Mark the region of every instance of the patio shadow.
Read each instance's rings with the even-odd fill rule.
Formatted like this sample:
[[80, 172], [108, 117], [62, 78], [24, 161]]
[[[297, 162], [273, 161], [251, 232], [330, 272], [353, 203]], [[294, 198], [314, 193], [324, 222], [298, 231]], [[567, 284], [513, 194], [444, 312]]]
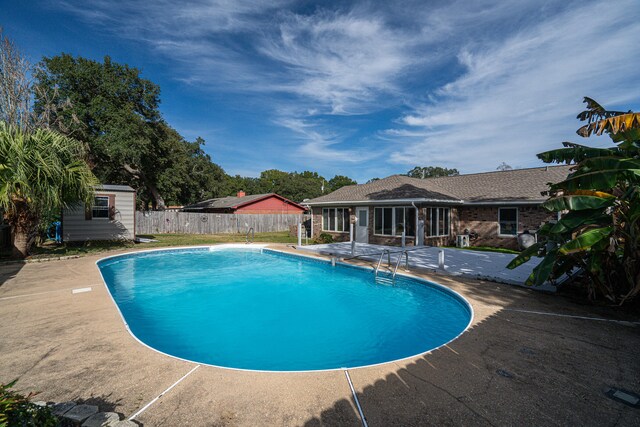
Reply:
[[[603, 392], [611, 386], [638, 392], [640, 381], [640, 366], [637, 362], [637, 350], [640, 346], [638, 326], [573, 318], [544, 316], [510, 310], [527, 309], [595, 316], [583, 307], [571, 304], [562, 298], [535, 294], [520, 289], [511, 296], [487, 283], [465, 291], [469, 298], [494, 307], [478, 305], [478, 322], [454, 342], [408, 363], [402, 362], [348, 371], [369, 426], [478, 425], [640, 425], [640, 411], [607, 398]], [[342, 411], [347, 402], [343, 399], [306, 422], [307, 426], [328, 425], [322, 421]], [[497, 307], [496, 294], [504, 308]]]
[[25, 264], [24, 262], [16, 261], [8, 261], [0, 263], [0, 288], [4, 284], [9, 280], [15, 277], [24, 266]]

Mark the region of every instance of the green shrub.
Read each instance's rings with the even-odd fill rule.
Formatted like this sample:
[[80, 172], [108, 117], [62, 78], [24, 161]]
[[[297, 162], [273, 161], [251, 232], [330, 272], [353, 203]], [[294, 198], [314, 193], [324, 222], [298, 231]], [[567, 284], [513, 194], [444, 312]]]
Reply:
[[573, 164], [570, 175], [564, 181], [550, 185], [548, 193], [550, 197], [542, 206], [550, 212], [561, 215], [558, 221], [545, 223], [539, 230], [539, 242], [525, 250], [509, 264], [507, 268], [515, 268], [534, 256], [543, 257], [542, 261], [535, 267], [527, 283], [537, 285], [572, 274], [582, 275], [590, 298], [604, 300], [619, 306], [640, 296], [640, 113], [615, 111], [609, 111], [590, 98], [584, 98], [588, 109], [578, 115], [578, 119], [588, 122], [576, 132], [583, 137], [608, 134], [615, 145], [608, 148], [593, 147], [567, 142], [562, 143], [565, 147], [537, 154], [546, 163]]
[[25, 396], [11, 389], [17, 381], [17, 379], [7, 384], [0, 384], [0, 427], [18, 426], [29, 427], [53, 427], [60, 426], [59, 420], [53, 415], [48, 407], [42, 407], [29, 402], [37, 393], [32, 392]]
[[334, 243], [334, 239], [332, 235], [328, 233], [321, 233], [318, 237], [317, 241], [320, 243], [325, 244], [327, 244]]

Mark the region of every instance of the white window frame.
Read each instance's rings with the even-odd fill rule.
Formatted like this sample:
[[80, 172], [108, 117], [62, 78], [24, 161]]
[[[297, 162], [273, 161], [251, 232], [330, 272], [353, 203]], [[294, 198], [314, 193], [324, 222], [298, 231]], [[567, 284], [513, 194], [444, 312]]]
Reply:
[[[321, 228], [323, 232], [344, 233], [349, 233], [350, 225], [349, 227], [350, 221], [349, 208], [322, 208], [322, 226]], [[329, 224], [325, 224], [325, 211], [333, 211], [334, 218], [335, 222], [335, 229], [333, 230], [328, 228]], [[347, 213], [347, 217], [344, 221], [343, 226], [344, 230], [342, 231], [337, 230], [338, 228], [338, 210], [344, 219], [344, 211], [348, 212]]]
[[[518, 207], [501, 207], [499, 208], [498, 209], [498, 236], [501, 237], [507, 237], [511, 238], [513, 237], [517, 237], [519, 229], [519, 211]], [[502, 233], [501, 224], [501, 212], [502, 210], [506, 210], [509, 209], [515, 209], [516, 213], [515, 226], [515, 234], [504, 234]]]
[[[110, 211], [111, 207], [109, 203], [109, 196], [100, 195], [96, 195], [94, 198], [94, 203], [91, 208], [91, 219], [102, 220], [110, 220]], [[99, 199], [106, 199], [107, 203], [107, 207], [101, 206], [96, 206], [96, 205], [95, 201]], [[105, 211], [106, 213], [106, 217], [100, 216], [95, 216], [94, 212], [97, 210], [100, 211]]]
[[[374, 206], [373, 231], [374, 236], [400, 237], [401, 237], [402, 233], [397, 234], [396, 225], [397, 224], [396, 217], [396, 209], [404, 209], [404, 217], [403, 224], [405, 231], [407, 227], [407, 211], [412, 209], [415, 213], [415, 208], [406, 206]], [[392, 209], [392, 229], [391, 234], [377, 233], [375, 231], [376, 217], [378, 209]], [[413, 235], [404, 235], [408, 238], [414, 237]], [[382, 229], [384, 230], [384, 215], [383, 218], [383, 225]]]
[[[450, 235], [451, 223], [451, 211], [449, 207], [439, 206], [441, 207], [427, 207], [429, 219], [429, 224], [427, 232], [427, 238], [443, 237], [447, 237]], [[447, 221], [448, 227], [446, 227], [446, 234], [443, 234], [440, 229], [440, 219], [439, 217], [440, 209], [446, 210]], [[431, 234], [432, 226], [434, 220], [433, 215], [434, 211], [436, 213], [435, 218], [436, 230], [436, 234], [434, 235]]]

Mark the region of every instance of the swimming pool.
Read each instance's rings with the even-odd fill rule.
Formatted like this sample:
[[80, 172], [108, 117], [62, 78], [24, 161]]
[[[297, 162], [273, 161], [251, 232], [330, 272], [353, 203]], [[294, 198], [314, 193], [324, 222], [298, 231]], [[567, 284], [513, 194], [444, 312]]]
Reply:
[[261, 248], [224, 246], [151, 251], [109, 257], [97, 262], [104, 280], [131, 333], [143, 343], [163, 353], [191, 361], [229, 368], [274, 371], [302, 371], [360, 367], [414, 356], [438, 347], [454, 339], [468, 327], [472, 317], [471, 307], [461, 296], [441, 286], [421, 280], [398, 276], [394, 286], [377, 284], [371, 269], [342, 265], [332, 266], [327, 262]]

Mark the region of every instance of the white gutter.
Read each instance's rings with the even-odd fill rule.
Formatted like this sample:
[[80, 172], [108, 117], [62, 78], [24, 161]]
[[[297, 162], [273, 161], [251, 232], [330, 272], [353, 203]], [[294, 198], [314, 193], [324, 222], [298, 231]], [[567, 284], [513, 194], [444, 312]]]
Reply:
[[476, 202], [463, 202], [462, 204], [466, 206], [469, 205], [479, 206], [483, 205], [487, 206], [488, 205], [498, 205], [502, 206], [515, 205], [539, 205], [545, 202], [546, 199], [537, 201], [535, 200], [524, 200], [516, 201], [506, 200], [498, 201], [484, 202], [480, 201]]
[[307, 203], [306, 205], [310, 207], [333, 206], [340, 206], [344, 205], [353, 206], [384, 205], [388, 205], [409, 204], [414, 205], [414, 203], [433, 203], [441, 205], [450, 205], [479, 206], [487, 206], [498, 205], [502, 206], [509, 205], [539, 205], [545, 202], [547, 200], [517, 200], [488, 201], [484, 202], [482, 201], [472, 202], [461, 200], [422, 199], [390, 199], [388, 200], [376, 200], [354, 201], [343, 201], [323, 202]]
[[307, 203], [308, 206], [327, 206], [350, 205], [358, 206], [359, 205], [393, 205], [402, 204], [425, 203], [452, 204], [458, 205], [465, 203], [461, 200], [449, 200], [435, 199], [415, 198], [410, 199], [400, 199], [378, 200], [343, 201], [317, 202]]

